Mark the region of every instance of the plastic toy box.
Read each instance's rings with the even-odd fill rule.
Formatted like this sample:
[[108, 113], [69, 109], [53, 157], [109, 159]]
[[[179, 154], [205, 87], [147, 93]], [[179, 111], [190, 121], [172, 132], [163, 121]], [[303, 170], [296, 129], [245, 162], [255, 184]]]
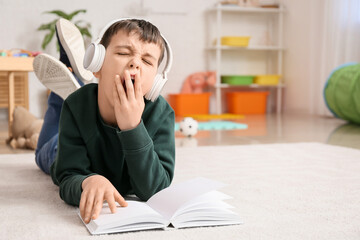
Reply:
[[228, 111], [229, 113], [238, 114], [265, 114], [266, 110], [267, 102], [267, 97], [270, 93], [267, 91], [240, 91], [238, 92], [227, 92], [226, 94], [226, 98]]
[[257, 75], [254, 80], [254, 83], [260, 85], [277, 85], [281, 76], [279, 75]]
[[183, 116], [199, 114], [209, 114], [209, 104], [211, 93], [199, 93], [197, 94], [169, 94], [168, 97], [169, 103], [174, 110], [176, 116]]
[[233, 85], [251, 85], [253, 82], [254, 76], [246, 75], [224, 75], [222, 76], [221, 77], [221, 82], [226, 84]]
[[221, 37], [221, 45], [231, 46], [242, 47], [247, 47], [249, 44], [250, 36], [223, 36], [225, 37]]

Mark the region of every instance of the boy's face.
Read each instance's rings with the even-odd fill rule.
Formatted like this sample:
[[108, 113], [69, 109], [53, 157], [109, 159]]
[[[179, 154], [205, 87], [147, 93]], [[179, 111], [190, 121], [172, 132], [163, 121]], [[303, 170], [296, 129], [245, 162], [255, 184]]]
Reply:
[[113, 92], [115, 76], [119, 74], [121, 82], [124, 82], [125, 76], [125, 70], [129, 70], [132, 80], [135, 76], [137, 72], [141, 78], [134, 80], [140, 82], [143, 91], [143, 95], [150, 91], [158, 68], [158, 62], [161, 51], [159, 46], [153, 43], [147, 43], [140, 40], [138, 34], [134, 33], [127, 34], [125, 31], [118, 31], [118, 33], [113, 36], [106, 50], [104, 62], [101, 69], [95, 75], [99, 80], [99, 94], [107, 99], [108, 102], [113, 106], [114, 103], [113, 98]]

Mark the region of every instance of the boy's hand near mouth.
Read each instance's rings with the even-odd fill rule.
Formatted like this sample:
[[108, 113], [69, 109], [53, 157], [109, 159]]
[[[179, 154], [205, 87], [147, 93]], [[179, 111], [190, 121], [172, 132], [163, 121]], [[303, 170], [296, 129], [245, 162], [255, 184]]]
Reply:
[[124, 88], [119, 75], [115, 75], [115, 85], [113, 93], [114, 101], [114, 110], [117, 123], [118, 127], [122, 130], [129, 130], [135, 128], [140, 123], [142, 114], [145, 106], [139, 73], [135, 73], [133, 80], [128, 70], [126, 70], [124, 76], [125, 79], [124, 82], [125, 87]]
[[[122, 81], [122, 83], [125, 93], [127, 92], [125, 80], [124, 78]], [[133, 86], [134, 85], [135, 79], [135, 75], [130, 75]]]

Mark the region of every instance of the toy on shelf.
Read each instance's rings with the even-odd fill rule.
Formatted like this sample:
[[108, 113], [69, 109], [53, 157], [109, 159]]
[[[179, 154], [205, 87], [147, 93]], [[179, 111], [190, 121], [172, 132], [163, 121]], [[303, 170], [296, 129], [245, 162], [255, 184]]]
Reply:
[[187, 137], [191, 137], [195, 135], [196, 135], [198, 128], [198, 122], [192, 118], [190, 117], [185, 117], [179, 124], [179, 129], [182, 134]]
[[1, 49], [0, 52], [0, 57], [34, 57], [40, 54], [41, 52], [30, 51], [23, 49], [12, 49], [8, 50], [4, 49]]
[[[221, 38], [221, 45], [229, 46], [240, 47], [248, 47], [251, 36], [224, 36], [222, 37]], [[216, 44], [216, 39], [215, 42]]]
[[259, 5], [259, 0], [224, 0], [220, 2], [223, 5], [232, 5], [236, 6], [253, 7], [258, 7]]
[[183, 84], [181, 91], [181, 93], [189, 94], [190, 93], [203, 93], [205, 88], [206, 88], [210, 86], [214, 86], [216, 82], [216, 72], [212, 71], [207, 71], [209, 72], [197, 72], [190, 75], [186, 78]]
[[224, 0], [219, 2], [221, 3], [219, 4], [224, 5], [236, 6], [245, 7], [255, 7], [274, 8], [278, 8], [279, 6], [279, 5], [276, 0]]

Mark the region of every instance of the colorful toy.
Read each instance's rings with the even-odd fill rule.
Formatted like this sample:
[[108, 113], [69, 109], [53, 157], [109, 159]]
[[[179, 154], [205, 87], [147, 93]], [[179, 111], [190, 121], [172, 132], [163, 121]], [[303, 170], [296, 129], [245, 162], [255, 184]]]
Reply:
[[208, 72], [200, 72], [194, 73], [188, 76], [184, 82], [181, 91], [181, 93], [187, 93], [185, 94], [192, 93], [203, 93], [204, 89], [209, 86], [214, 86], [216, 83], [216, 72], [210, 71]]
[[41, 53], [41, 52], [30, 51], [23, 49], [14, 48], [14, 49], [7, 50], [5, 49], [0, 50], [0, 56], [3, 57], [34, 57]]
[[192, 118], [190, 117], [185, 117], [180, 123], [179, 125], [179, 129], [182, 134], [187, 137], [191, 137], [195, 135], [197, 133], [198, 127], [198, 122]]
[[324, 89], [324, 94], [325, 102], [330, 111], [337, 117], [354, 123], [360, 124], [360, 64], [356, 63], [349, 63], [340, 66], [333, 71], [330, 75], [327, 81], [326, 85]]

